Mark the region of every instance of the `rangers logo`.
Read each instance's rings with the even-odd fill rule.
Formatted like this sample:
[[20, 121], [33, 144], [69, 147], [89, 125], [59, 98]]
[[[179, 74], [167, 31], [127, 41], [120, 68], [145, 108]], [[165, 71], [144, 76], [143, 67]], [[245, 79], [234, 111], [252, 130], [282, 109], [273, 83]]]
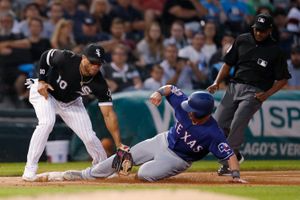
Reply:
[[96, 49], [96, 55], [99, 57], [101, 57], [101, 54], [100, 49]]
[[218, 146], [219, 151], [222, 153], [223, 152], [227, 152], [231, 150], [231, 149], [227, 143], [220, 143]]

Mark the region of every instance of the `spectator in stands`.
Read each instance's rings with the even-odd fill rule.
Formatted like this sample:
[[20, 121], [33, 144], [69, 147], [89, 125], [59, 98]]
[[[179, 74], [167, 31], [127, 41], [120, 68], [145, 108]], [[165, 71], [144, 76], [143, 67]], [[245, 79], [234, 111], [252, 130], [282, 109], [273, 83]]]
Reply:
[[221, 3], [220, 0], [200, 0], [201, 4], [206, 8], [208, 12], [207, 15], [204, 16], [204, 20], [207, 21], [211, 20], [218, 24], [223, 24], [227, 19], [227, 17], [225, 13]]
[[198, 21], [204, 16], [208, 13], [204, 6], [198, 1], [200, 0], [167, 0], [164, 6], [162, 17], [163, 27], [165, 28], [164, 33], [167, 34], [167, 32], [170, 28], [170, 25], [174, 22], [179, 20], [184, 22], [185, 23], [187, 22]]
[[30, 36], [29, 33], [29, 28], [28, 24], [31, 19], [34, 18], [41, 18], [41, 17], [38, 5], [35, 3], [31, 3], [27, 4], [23, 11], [24, 17], [22, 21], [18, 24], [16, 28], [15, 33], [21, 33], [26, 37]]
[[156, 17], [160, 17], [162, 13], [164, 5], [166, 1], [167, 0], [132, 0], [132, 6], [141, 12], [144, 13], [148, 11], [150, 11], [154, 13]]
[[160, 65], [156, 64], [152, 66], [151, 73], [150, 72], [151, 77], [150, 77], [144, 81], [144, 89], [147, 90], [155, 91], [159, 89], [163, 84], [162, 85], [162, 80], [164, 72], [163, 68]]
[[300, 45], [294, 45], [292, 48], [291, 53], [291, 57], [288, 61], [288, 69], [292, 77], [292, 78], [288, 80], [287, 89], [300, 89]]
[[168, 84], [176, 85], [177, 86], [181, 88], [188, 89], [192, 89], [193, 87], [192, 81], [194, 72], [192, 68], [188, 65], [188, 58], [186, 58], [178, 57], [178, 50], [175, 44], [170, 44], [165, 47], [164, 54], [164, 59], [160, 64], [164, 70], [163, 83], [163, 85]]
[[54, 31], [55, 27], [58, 22], [63, 16], [63, 8], [61, 4], [62, 3], [56, 2], [52, 2], [49, 9], [48, 16], [49, 17], [44, 23], [44, 27], [45, 37], [49, 39], [50, 39]]
[[232, 32], [237, 33], [237, 34], [241, 32], [241, 30], [243, 22], [248, 15], [249, 17], [250, 13], [247, 4], [242, 1], [238, 0], [228, 0], [226, 1], [222, 1], [222, 6], [225, 12], [227, 17], [227, 22], [226, 20], [225, 25], [229, 27]]
[[300, 38], [299, 34], [300, 30], [300, 0], [296, 0], [295, 3], [295, 5], [289, 10], [287, 18], [288, 20], [287, 26], [287, 30], [293, 34], [293, 42], [299, 44], [300, 44]]
[[73, 24], [71, 20], [69, 20], [61, 19], [56, 25], [54, 32], [51, 38], [51, 44], [52, 48], [61, 49], [74, 50], [75, 46], [76, 48], [76, 43], [74, 39], [73, 32]]
[[291, 47], [293, 43], [293, 34], [287, 30], [287, 26], [286, 28], [287, 22], [287, 11], [281, 8], [275, 8], [274, 13], [273, 11], [274, 27], [272, 34], [272, 35], [277, 42], [278, 40], [278, 42], [280, 46], [287, 54], [288, 55], [290, 55], [291, 49]]
[[18, 34], [12, 33], [12, 29], [13, 25], [14, 17], [13, 13], [9, 12], [5, 13], [0, 13], [0, 94], [1, 96], [2, 101], [5, 95], [11, 97], [11, 101], [16, 102], [16, 93], [13, 86], [16, 79], [19, 76], [20, 72], [18, 68], [19, 65], [25, 63], [30, 63], [30, 54], [29, 49], [30, 45], [28, 41], [22, 34]]
[[73, 31], [75, 35], [76, 38], [78, 33], [79, 36], [82, 33], [81, 26], [83, 22], [83, 20], [90, 14], [88, 13], [78, 9], [77, 4], [78, 6], [78, 0], [61, 0], [61, 2], [64, 12], [64, 18], [73, 21]]
[[103, 46], [106, 52], [110, 53], [120, 44], [122, 44], [126, 46], [129, 50], [129, 58], [130, 62], [132, 60], [132, 56], [131, 51], [133, 51], [135, 49], [135, 45], [134, 41], [133, 41], [127, 37], [127, 35], [125, 31], [125, 24], [123, 20], [118, 18], [114, 18], [116, 19], [113, 19], [111, 27], [111, 33], [110, 38], [109, 40], [100, 42], [101, 46]]
[[105, 32], [108, 33], [110, 32], [110, 29], [112, 21], [110, 14], [111, 10], [111, 6], [108, 1], [109, 0], [92, 0], [92, 2], [90, 8], [90, 13], [96, 20], [100, 27], [100, 30]]
[[205, 56], [205, 60], [207, 64], [208, 64], [210, 60], [212, 55], [217, 51], [217, 47], [215, 39], [216, 39], [216, 34], [217, 30], [216, 25], [213, 21], [207, 21], [204, 26], [204, 30], [203, 31], [205, 38], [205, 42], [203, 47], [202, 48], [202, 52], [203, 52]]
[[84, 19], [84, 23], [82, 25], [82, 34], [76, 39], [76, 43], [78, 44], [85, 45], [92, 42], [95, 43], [100, 41], [107, 40], [109, 39], [109, 35], [104, 33], [100, 32], [95, 19], [92, 17], [87, 17]]
[[192, 44], [180, 50], [179, 51], [179, 56], [184, 58], [188, 58], [189, 62], [188, 64], [191, 68], [193, 72], [193, 81], [192, 79], [194, 89], [204, 88], [209, 84], [208, 79], [210, 71], [210, 70], [207, 66], [205, 58], [205, 54], [203, 52], [203, 48], [205, 41], [205, 37], [202, 33], [198, 32], [199, 33], [195, 33], [192, 40]]
[[184, 25], [182, 21], [176, 21], [172, 24], [170, 32], [171, 33], [170, 37], [164, 40], [164, 46], [168, 46], [170, 44], [175, 44], [177, 48], [177, 49], [181, 49], [188, 45], [186, 38], [185, 40], [184, 31]]
[[48, 0], [34, 0], [34, 4], [35, 3], [38, 5], [40, 14], [43, 18], [47, 18], [48, 16], [47, 17], [48, 7]]
[[132, 7], [131, 2], [131, 0], [116, 0], [116, 4], [113, 8], [111, 12], [111, 17], [114, 18], [119, 18], [123, 20], [125, 24], [125, 30], [128, 34], [130, 32], [134, 33], [134, 36], [133, 36], [136, 41], [142, 38], [142, 35], [144, 31], [145, 27], [145, 25], [142, 14], [139, 11]]
[[126, 46], [121, 44], [117, 46], [116, 46], [112, 53], [112, 62], [107, 65], [103, 66], [102, 71], [110, 89], [113, 93], [119, 92], [126, 91], [141, 89], [142, 87], [142, 82], [139, 75], [138, 71], [131, 65], [127, 62], [128, 54], [128, 50]]
[[160, 26], [157, 22], [153, 22], [146, 28], [145, 32], [144, 37], [137, 45], [137, 51], [139, 59], [138, 66], [143, 67], [147, 65], [152, 65], [155, 63], [159, 63], [163, 58], [163, 37]]
[[[209, 80], [215, 80], [219, 71], [224, 63], [224, 61], [223, 59], [226, 53], [233, 43], [235, 39], [235, 38], [234, 34], [230, 31], [225, 31], [222, 38], [221, 43], [221, 48], [218, 49], [212, 56], [209, 63], [210, 74]], [[227, 84], [229, 81], [230, 77], [227, 77], [224, 82], [221, 83], [220, 88], [224, 89]], [[233, 73], [233, 71], [231, 71], [230, 75], [234, 74]]]

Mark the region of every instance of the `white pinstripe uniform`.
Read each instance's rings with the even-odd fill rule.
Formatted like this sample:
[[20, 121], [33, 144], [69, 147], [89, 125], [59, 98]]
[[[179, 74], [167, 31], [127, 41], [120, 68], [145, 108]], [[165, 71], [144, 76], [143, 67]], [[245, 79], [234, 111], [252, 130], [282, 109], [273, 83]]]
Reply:
[[112, 100], [107, 85], [100, 72], [95, 77], [88, 77], [88, 81], [85, 82], [79, 71], [79, 67], [81, 60], [81, 56], [75, 54], [69, 51], [63, 51], [52, 49], [43, 54], [40, 61], [40, 73], [39, 80], [46, 80], [54, 89], [54, 91], [49, 91], [49, 96], [47, 100], [38, 93], [38, 80], [35, 80], [30, 89], [30, 101], [34, 108], [38, 119], [38, 123], [31, 139], [27, 157], [27, 161], [24, 173], [28, 171], [36, 173], [39, 159], [45, 147], [46, 143], [55, 123], [55, 115], [59, 114], [66, 124], [78, 135], [85, 145], [88, 152], [93, 159], [93, 165], [107, 158], [106, 153], [100, 141], [92, 129], [92, 125], [87, 112], [82, 102], [82, 98], [80, 96], [92, 93], [99, 99], [99, 106], [112, 106]]

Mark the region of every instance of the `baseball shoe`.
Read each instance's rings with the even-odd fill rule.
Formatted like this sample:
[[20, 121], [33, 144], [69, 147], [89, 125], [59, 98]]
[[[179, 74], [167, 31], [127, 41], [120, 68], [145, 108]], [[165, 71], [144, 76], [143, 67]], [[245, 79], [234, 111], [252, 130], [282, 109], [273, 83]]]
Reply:
[[22, 177], [23, 180], [29, 182], [33, 182], [35, 181], [37, 177], [36, 176], [36, 171], [31, 170], [28, 168], [26, 166], [23, 174]]
[[71, 170], [63, 172], [62, 176], [64, 180], [72, 181], [75, 180], [82, 180], [84, 179], [82, 175], [82, 171], [74, 170]]
[[230, 169], [228, 165], [222, 165], [218, 170], [217, 172], [219, 176], [231, 176], [232, 174]]

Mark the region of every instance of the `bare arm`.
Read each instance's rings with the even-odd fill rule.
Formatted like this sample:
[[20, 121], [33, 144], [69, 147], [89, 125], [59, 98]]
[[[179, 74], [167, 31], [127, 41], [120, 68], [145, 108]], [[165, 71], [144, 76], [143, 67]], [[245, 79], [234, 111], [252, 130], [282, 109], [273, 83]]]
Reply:
[[232, 181], [236, 183], [246, 183], [248, 182], [240, 178], [240, 172], [239, 163], [235, 154], [233, 154], [229, 159], [228, 161], [229, 167], [232, 173], [232, 177], [233, 179]]
[[176, 17], [183, 18], [190, 18], [198, 16], [198, 14], [196, 10], [185, 9], [179, 6], [176, 6], [172, 7], [169, 11], [169, 13], [176, 16]]
[[137, 89], [141, 89], [143, 85], [143, 83], [141, 79], [139, 78], [141, 77], [135, 77], [134, 79], [133, 77], [134, 88]]
[[256, 98], [260, 101], [262, 102], [266, 100], [269, 97], [278, 91], [286, 85], [288, 81], [287, 79], [283, 79], [281, 80], [275, 81], [275, 82], [271, 88], [265, 92], [260, 92], [255, 94], [255, 98]]
[[198, 14], [196, 14], [200, 17], [207, 15], [208, 13], [207, 9], [198, 1], [200, 0], [190, 0], [190, 1], [194, 6]]
[[27, 49], [31, 47], [31, 44], [29, 40], [27, 39], [23, 39], [19, 40], [13, 40], [9, 42], [9, 47], [14, 48]]
[[121, 145], [121, 141], [119, 127], [117, 116], [113, 109], [113, 106], [109, 106], [105, 105], [107, 106], [100, 106], [100, 109], [102, 113], [104, 118], [105, 124], [107, 128], [111, 134], [114, 140], [116, 146], [118, 149]]
[[220, 82], [221, 83], [224, 79], [225, 77], [229, 76], [230, 68], [230, 66], [228, 64], [224, 63], [216, 78], [216, 79], [212, 85], [207, 88], [207, 89], [210, 93], [214, 93], [215, 91], [219, 89]]
[[149, 100], [152, 104], [156, 106], [160, 105], [160, 104], [162, 100], [162, 96], [166, 96], [170, 95], [171, 91], [172, 85], [166, 85], [164, 86], [163, 86], [156, 91], [151, 94]]

